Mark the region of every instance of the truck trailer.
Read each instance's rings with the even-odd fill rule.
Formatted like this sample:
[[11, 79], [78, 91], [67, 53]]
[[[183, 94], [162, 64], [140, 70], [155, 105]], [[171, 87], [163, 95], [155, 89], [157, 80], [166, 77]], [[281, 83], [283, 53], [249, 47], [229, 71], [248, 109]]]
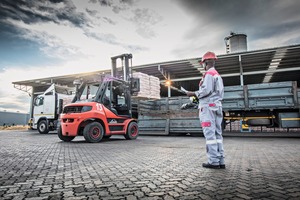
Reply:
[[[300, 116], [299, 111], [300, 107], [300, 90], [297, 86], [297, 81], [290, 81], [286, 82], [279, 82], [256, 84], [252, 84], [241, 86], [225, 86], [224, 98], [222, 102], [223, 106], [223, 129], [231, 123], [238, 120], [246, 125], [253, 126], [259, 126], [283, 128], [300, 128]], [[191, 134], [197, 134], [202, 133], [201, 125], [198, 116], [198, 111], [197, 106], [186, 109], [182, 109], [183, 104], [189, 103], [189, 97], [185, 96], [180, 96], [176, 97], [168, 97], [157, 100], [136, 100], [140, 134], [146, 134], [169, 135], [170, 133]]]

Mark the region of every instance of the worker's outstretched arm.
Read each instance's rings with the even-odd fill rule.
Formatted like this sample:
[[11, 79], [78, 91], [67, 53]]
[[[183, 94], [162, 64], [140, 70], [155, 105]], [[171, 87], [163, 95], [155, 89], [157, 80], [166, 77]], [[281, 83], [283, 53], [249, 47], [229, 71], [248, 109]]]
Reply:
[[197, 95], [198, 99], [204, 98], [208, 96], [214, 92], [214, 77], [212, 75], [208, 74], [207, 74], [204, 79], [202, 84], [199, 86], [199, 90], [194, 92], [196, 97]]

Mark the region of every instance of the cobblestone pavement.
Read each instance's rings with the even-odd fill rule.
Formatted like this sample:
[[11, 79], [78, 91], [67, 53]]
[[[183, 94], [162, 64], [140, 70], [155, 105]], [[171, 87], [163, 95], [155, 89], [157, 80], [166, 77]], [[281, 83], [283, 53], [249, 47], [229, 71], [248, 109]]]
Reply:
[[59, 140], [56, 134], [41, 135], [32, 131], [0, 131], [0, 199], [32, 199], [36, 200], [45, 199], [139, 199], [300, 199], [300, 138], [249, 138], [227, 137], [224, 140], [226, 155], [226, 169], [205, 169], [200, 166], [206, 161], [204, 137], [184, 137], [140, 136], [136, 141], [129, 141], [120, 136], [113, 137], [96, 144], [86, 143], [83, 137], [77, 137], [72, 143], [66, 143]]

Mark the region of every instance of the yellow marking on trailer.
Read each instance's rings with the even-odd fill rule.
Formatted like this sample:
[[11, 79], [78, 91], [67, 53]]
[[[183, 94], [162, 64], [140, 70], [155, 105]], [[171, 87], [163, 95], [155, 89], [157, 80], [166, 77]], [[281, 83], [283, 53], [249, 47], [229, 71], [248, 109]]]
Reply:
[[224, 119], [237, 119], [235, 120], [242, 119], [246, 120], [251, 119], [267, 119], [265, 118], [269, 119], [273, 119], [276, 117], [274, 116], [270, 116], [256, 117], [236, 117], [224, 116]]
[[300, 120], [300, 118], [282, 118], [281, 120], [287, 121], [290, 120]]

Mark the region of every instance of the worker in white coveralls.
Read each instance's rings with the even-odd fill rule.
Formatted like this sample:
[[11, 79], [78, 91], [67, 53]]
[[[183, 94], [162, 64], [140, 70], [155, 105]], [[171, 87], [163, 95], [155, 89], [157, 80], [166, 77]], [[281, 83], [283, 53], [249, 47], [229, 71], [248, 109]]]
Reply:
[[187, 92], [187, 96], [194, 96], [198, 97], [199, 101], [199, 116], [202, 128], [206, 141], [206, 148], [207, 152], [208, 162], [201, 165], [205, 168], [225, 169], [222, 129], [223, 114], [222, 113], [222, 101], [224, 94], [224, 88], [223, 81], [219, 74], [215, 68], [215, 62], [217, 58], [214, 52], [208, 52], [204, 54], [200, 63], [206, 71], [202, 79], [199, 84], [199, 90], [194, 92]]

